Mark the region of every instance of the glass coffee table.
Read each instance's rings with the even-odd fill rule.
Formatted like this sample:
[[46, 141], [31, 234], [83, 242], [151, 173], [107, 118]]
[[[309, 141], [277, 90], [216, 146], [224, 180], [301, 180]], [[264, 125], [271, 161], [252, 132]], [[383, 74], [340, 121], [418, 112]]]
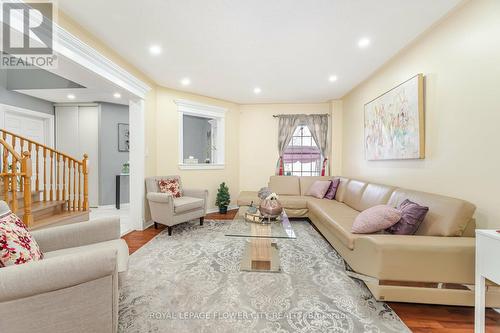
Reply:
[[267, 272], [281, 272], [278, 246], [276, 240], [279, 239], [296, 239], [295, 233], [286, 214], [284, 212], [278, 219], [269, 223], [259, 223], [246, 221], [243, 217], [238, 217], [233, 220], [229, 229], [225, 236], [243, 238], [246, 244], [241, 261], [240, 270], [244, 271]]

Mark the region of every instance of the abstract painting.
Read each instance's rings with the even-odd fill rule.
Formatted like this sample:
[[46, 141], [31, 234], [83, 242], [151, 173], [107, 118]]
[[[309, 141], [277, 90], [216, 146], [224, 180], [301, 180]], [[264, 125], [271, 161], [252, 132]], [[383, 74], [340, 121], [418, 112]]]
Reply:
[[424, 122], [424, 111], [423, 74], [418, 74], [366, 104], [364, 110], [364, 134], [365, 156], [368, 161], [381, 160], [414, 159], [423, 159], [425, 155]]

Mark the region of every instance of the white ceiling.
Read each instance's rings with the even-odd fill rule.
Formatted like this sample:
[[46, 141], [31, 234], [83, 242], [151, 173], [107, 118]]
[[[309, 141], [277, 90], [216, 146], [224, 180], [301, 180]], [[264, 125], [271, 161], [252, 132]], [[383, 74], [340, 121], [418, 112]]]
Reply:
[[[240, 103], [280, 103], [319, 102], [341, 97], [461, 2], [462, 0], [216, 0], [105, 0], [59, 0], [59, 8], [161, 85]], [[148, 49], [153, 44], [160, 44], [164, 52], [158, 56], [150, 55]], [[372, 42], [368, 48], [360, 49], [356, 43], [363, 37], [369, 37]], [[180, 82], [183, 77], [189, 77], [192, 83], [185, 88]], [[327, 80], [330, 75], [338, 75], [338, 80], [332, 83]], [[253, 89], [258, 86], [263, 91], [255, 96]]]

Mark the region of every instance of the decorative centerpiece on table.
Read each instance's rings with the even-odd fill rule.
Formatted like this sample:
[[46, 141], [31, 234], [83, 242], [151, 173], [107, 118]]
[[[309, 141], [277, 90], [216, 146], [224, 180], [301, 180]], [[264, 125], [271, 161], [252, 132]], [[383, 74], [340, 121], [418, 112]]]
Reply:
[[269, 195], [263, 200], [261, 202], [259, 208], [261, 215], [269, 220], [271, 219], [278, 218], [281, 214], [283, 210], [283, 208], [280, 202], [279, 203], [279, 198], [277, 194], [273, 192]]

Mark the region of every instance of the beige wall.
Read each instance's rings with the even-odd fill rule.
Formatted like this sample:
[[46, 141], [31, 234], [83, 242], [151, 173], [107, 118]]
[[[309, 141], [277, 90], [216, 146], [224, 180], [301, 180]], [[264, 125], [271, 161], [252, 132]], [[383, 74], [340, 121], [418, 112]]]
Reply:
[[316, 104], [276, 104], [240, 105], [240, 127], [239, 136], [240, 158], [240, 169], [239, 173], [241, 190], [250, 190], [254, 191], [267, 185], [270, 176], [274, 174], [278, 157], [277, 139], [278, 135], [278, 119], [272, 117], [273, 114], [297, 114], [330, 113], [330, 103], [318, 103]]
[[[239, 112], [237, 104], [160, 87], [157, 91], [157, 102], [156, 115], [152, 126], [156, 127], [156, 175], [170, 175], [177, 174], [181, 175], [183, 186], [187, 188], [200, 188], [209, 190], [208, 208], [214, 208], [217, 189], [221, 182], [225, 182], [229, 187], [233, 205], [235, 204], [239, 191], [239, 138], [238, 134], [239, 124]], [[221, 170], [179, 170], [179, 149], [178, 145], [179, 127], [179, 115], [175, 99], [182, 99], [204, 104], [222, 107], [227, 109], [225, 120], [225, 168]]]
[[[464, 5], [382, 68], [366, 81], [343, 98], [343, 156], [342, 171], [344, 175], [467, 199], [477, 205], [477, 218], [479, 227], [487, 228], [500, 227], [500, 198], [498, 190], [500, 183], [500, 56], [500, 0], [474, 0]], [[426, 78], [426, 156], [425, 160], [370, 162], [364, 160], [363, 137], [363, 107], [365, 103], [417, 73], [423, 73]]]

